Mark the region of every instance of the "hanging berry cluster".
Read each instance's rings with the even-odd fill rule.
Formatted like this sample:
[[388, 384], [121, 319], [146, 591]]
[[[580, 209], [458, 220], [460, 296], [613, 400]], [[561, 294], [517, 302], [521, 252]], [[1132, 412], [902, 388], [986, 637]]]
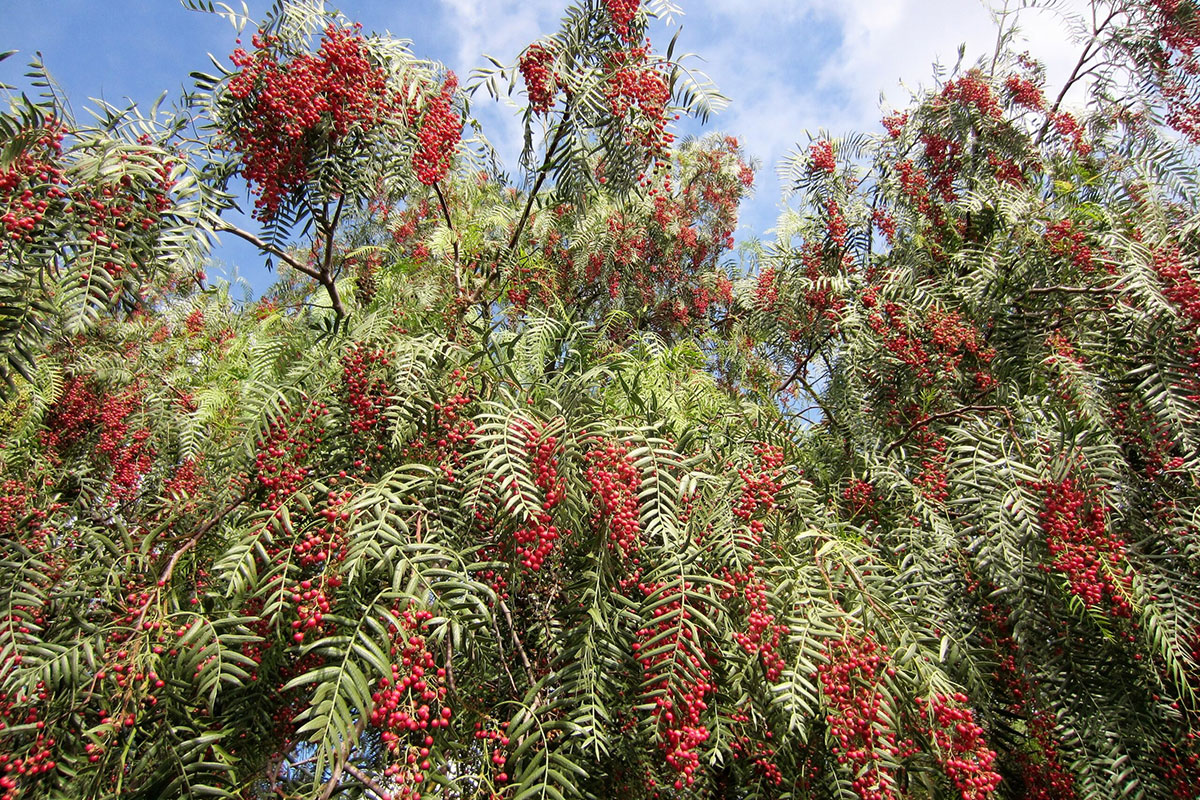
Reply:
[[310, 451], [321, 441], [317, 425], [329, 412], [326, 404], [312, 404], [306, 409], [292, 409], [286, 401], [280, 401], [281, 415], [270, 420], [264, 437], [255, 442], [255, 480], [264, 493], [259, 506], [263, 509], [277, 509], [304, 484], [310, 469], [306, 465]]
[[342, 379], [336, 390], [347, 412], [354, 469], [365, 476], [383, 456], [386, 449], [386, 422], [384, 414], [392, 400], [387, 378], [389, 360], [384, 349], [355, 346], [342, 357]]
[[740, 494], [733, 507], [733, 514], [747, 523], [753, 535], [757, 538], [765, 531], [765, 523], [756, 516], [776, 509], [782, 486], [784, 456], [781, 447], [755, 442], [752, 451], [755, 459], [746, 467], [738, 469], [738, 473], [742, 483]]
[[674, 136], [666, 132], [667, 106], [671, 98], [670, 89], [661, 71], [652, 64], [647, 47], [633, 47], [626, 51], [618, 50], [610, 54], [610, 72], [604, 91], [612, 115], [622, 122], [621, 134], [627, 144], [639, 143], [644, 149], [650, 159], [664, 155]]
[[467, 371], [455, 368], [449, 377], [457, 390], [439, 402], [433, 404], [428, 422], [417, 435], [402, 448], [400, 456], [411, 461], [422, 461], [440, 469], [447, 481], [454, 482], [457, 471], [467, 463], [465, 449], [476, 430], [476, 424], [467, 411], [476, 398], [474, 391], [468, 384], [469, 375]]
[[538, 42], [530, 45], [520, 57], [518, 65], [524, 81], [531, 108], [537, 114], [546, 115], [553, 105], [558, 82], [557, 74], [552, 71], [556, 53], [546, 45]]
[[[553, 523], [552, 511], [563, 499], [566, 489], [566, 479], [558, 474], [558, 436], [544, 435], [534, 425], [519, 419], [515, 425], [519, 438], [523, 439], [526, 452], [530, 458], [535, 487], [542, 493], [542, 498], [523, 498], [528, 505], [541, 505], [534, 519], [519, 526], [514, 533], [516, 555], [519, 562], [525, 569], [535, 572], [539, 570], [560, 537], [560, 531]], [[511, 488], [514, 493], [521, 493], [520, 488], [515, 485]]]
[[371, 725], [381, 731], [381, 740], [392, 759], [383, 774], [400, 787], [395, 797], [407, 800], [420, 800], [431, 766], [431, 751], [436, 730], [450, 727], [453, 711], [447, 703], [447, 673], [445, 667], [438, 667], [425, 637], [432, 612], [411, 605], [396, 615], [399, 625], [390, 624], [389, 629], [394, 638], [390, 653], [392, 659], [391, 678], [381, 678], [372, 696]]
[[668, 766], [678, 774], [673, 787], [680, 790], [693, 784], [700, 765], [699, 747], [708, 740], [710, 732], [704, 721], [708, 707], [708, 698], [718, 690], [712, 673], [701, 653], [699, 635], [688, 606], [698, 601], [688, 594], [696, 588], [686, 580], [671, 590], [660, 584], [638, 584], [637, 588], [648, 598], [665, 590], [670, 600], [654, 609], [652, 615], [658, 622], [639, 630], [632, 648], [645, 676], [642, 684], [645, 692], [655, 694], [651, 716], [658, 729], [659, 747]]
[[640, 0], [602, 0], [609, 14], [616, 32], [621, 39], [630, 44], [634, 39], [636, 34], [630, 28], [640, 4]]
[[94, 463], [109, 470], [109, 502], [114, 505], [135, 498], [142, 487], [142, 478], [152, 469], [155, 453], [149, 442], [152, 433], [145, 426], [134, 427], [129, 423], [141, 411], [140, 387], [130, 386], [116, 395], [104, 397], [97, 394], [86, 380], [73, 375], [65, 383], [61, 395], [49, 411], [47, 426], [41, 437], [42, 444], [52, 457], [61, 458], [87, 442], [93, 441], [92, 436], [98, 431], [95, 448], [90, 454]]
[[64, 176], [61, 161], [64, 130], [54, 119], [48, 119], [36, 132], [32, 140], [0, 174], [0, 252], [4, 251], [10, 242], [32, 242], [34, 232], [50, 208], [66, 196]]
[[781, 641], [788, 632], [789, 626], [776, 622], [776, 616], [770, 613], [768, 602], [769, 584], [756, 576], [754, 567], [750, 566], [744, 571], [723, 571], [722, 578], [730, 586], [720, 594], [721, 599], [727, 601], [736, 597], [740, 600], [745, 620], [745, 629], [733, 633], [734, 639], [743, 651], [759, 659], [768, 682], [774, 684], [779, 680], [786, 665], [780, 651]]
[[962, 800], [987, 800], [1000, 784], [1001, 776], [991, 768], [997, 756], [986, 743], [983, 729], [975, 723], [973, 711], [965, 705], [969, 699], [960, 692], [952, 696], [938, 693], [928, 701], [920, 697], [913, 699], [919, 711], [932, 716], [933, 724], [926, 724], [924, 732], [932, 741], [935, 757], [960, 793]]
[[832, 143], [827, 140], [816, 140], [809, 147], [809, 169], [815, 172], [828, 174], [832, 175], [836, 170], [836, 160]]
[[461, 137], [462, 119], [454, 110], [453, 99], [458, 84], [454, 72], [449, 72], [439, 93], [428, 95], [423, 112], [411, 106], [407, 111], [409, 124], [417, 129], [418, 146], [412, 157], [412, 162], [418, 181], [425, 185], [432, 185], [444, 179], [449, 172], [451, 159]]
[[318, 52], [285, 55], [278, 36], [256, 32], [251, 53], [239, 47], [229, 58], [239, 71], [230, 78], [227, 92], [234, 105], [225, 124], [225, 132], [242, 158], [242, 172], [257, 196], [255, 215], [261, 220], [272, 220], [288, 196], [302, 189], [310, 178], [312, 160], [342, 146], [353, 131], [370, 132], [395, 110], [395, 101], [387, 87], [386, 73], [373, 59], [357, 24], [353, 28], [326, 27]]
[[1052, 567], [1068, 579], [1071, 594], [1079, 598], [1087, 608], [1106, 606], [1115, 617], [1130, 618], [1133, 609], [1129, 599], [1132, 587], [1132, 577], [1125, 569], [1125, 543], [1108, 531], [1107, 511], [1101, 499], [1090, 495], [1079, 486], [1075, 478], [1068, 476], [1059, 481], [1047, 481], [1034, 484], [1030, 487], [1041, 494], [1043, 505], [1039, 518], [1052, 559]]
[[818, 665], [818, 674], [827, 710], [828, 740], [838, 763], [852, 776], [851, 788], [861, 800], [899, 800], [899, 792], [894, 775], [881, 763], [910, 755], [913, 751], [911, 742], [897, 740], [897, 733], [889, 728], [889, 716], [880, 687], [886, 675], [894, 674], [886, 646], [877, 644], [870, 632], [859, 636], [848, 635], [830, 642], [826, 648], [826, 660]]
[[623, 554], [630, 554], [640, 549], [640, 509], [638, 498], [641, 486], [641, 473], [628, 457], [628, 446], [618, 441], [599, 441], [586, 455], [585, 477], [591, 486], [597, 511], [593, 519], [594, 524], [607, 526], [610, 549]]

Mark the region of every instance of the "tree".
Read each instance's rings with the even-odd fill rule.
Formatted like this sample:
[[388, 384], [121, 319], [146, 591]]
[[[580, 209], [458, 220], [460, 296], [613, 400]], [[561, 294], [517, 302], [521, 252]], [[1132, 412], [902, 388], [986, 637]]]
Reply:
[[[1010, 51], [1014, 14], [1001, 9], [997, 52], [885, 117], [883, 132], [811, 141], [787, 163], [794, 195], [774, 241], [729, 258], [739, 201], [753, 185], [753, 165], [733, 137], [673, 140], [677, 115], [705, 116], [723, 100], [685, 58], [652, 50], [646, 23], [672, 10], [668, 0], [588, 0], [569, 6], [560, 30], [460, 85], [452, 74], [311, 1], [283, 3], [171, 114], [104, 107], [93, 127], [71, 120], [52, 89], [42, 102], [16, 98], [0, 122], [0, 378], [0, 576], [0, 792], [4, 798], [180, 797], [409, 798], [1190, 798], [1200, 777], [1200, 281], [1194, 116], [1200, 17], [1192, 0], [1097, 0], [1079, 22], [1081, 58], [1062, 93], [1048, 101], [1037, 61]], [[252, 241], [279, 270], [278, 285], [244, 306], [202, 272], [212, 234]], [[469, 110], [479, 92], [524, 98], [523, 181], [510, 187]], [[250, 185], [258, 231], [228, 222], [239, 179]], [[1087, 116], [1064, 111], [1067, 87], [1087, 85]], [[223, 5], [184, 3], [248, 24]]]

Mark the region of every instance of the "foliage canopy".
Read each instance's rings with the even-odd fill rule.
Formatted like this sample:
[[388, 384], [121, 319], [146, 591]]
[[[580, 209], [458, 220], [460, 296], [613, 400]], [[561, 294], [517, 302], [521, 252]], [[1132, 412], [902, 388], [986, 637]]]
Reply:
[[[792, 196], [774, 239], [730, 256], [739, 207], [755, 171], [736, 139], [717, 134], [676, 142], [671, 124], [683, 114], [704, 118], [724, 101], [688, 58], [652, 50], [646, 24], [676, 11], [668, 0], [584, 0], [568, 6], [561, 29], [465, 81], [311, 0], [277, 3], [251, 36], [170, 113], [103, 107], [92, 126], [70, 119], [47, 78], [43, 100], [13, 99], [0, 127], [0, 797], [573, 798], [1194, 798], [1200, 781], [1200, 211], [1197, 207], [1200, 11], [1193, 0], [1096, 0], [1077, 21], [1081, 60], [1055, 100], [1045, 96], [1040, 64], [1009, 49], [1016, 13], [1002, 8], [995, 55], [944, 75], [874, 132], [809, 141], [783, 167]], [[202, 272], [215, 233], [250, 240], [278, 269], [280, 282], [256, 303], [240, 304]], [[523, 178], [511, 183], [469, 110], [481, 92], [517, 100], [524, 125]], [[256, 232], [229, 222], [240, 180], [252, 189]], [[1086, 84], [1087, 113], [1063, 110], [1068, 87]], [[183, 1], [245, 27], [250, 22], [220, 3]]]

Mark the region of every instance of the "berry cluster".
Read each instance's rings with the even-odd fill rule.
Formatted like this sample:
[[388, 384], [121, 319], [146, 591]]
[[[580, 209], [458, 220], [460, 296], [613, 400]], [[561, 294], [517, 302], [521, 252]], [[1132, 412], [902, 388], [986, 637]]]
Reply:
[[1056, 133], [1068, 140], [1075, 152], [1082, 156], [1087, 156], [1091, 151], [1091, 145], [1084, 141], [1084, 130], [1076, 118], [1068, 112], [1063, 111], [1057, 113], [1050, 118]]
[[1133, 610], [1130, 601], [1132, 578], [1124, 569], [1124, 542], [1108, 532], [1107, 509], [1098, 498], [1091, 496], [1069, 476], [1057, 482], [1049, 481], [1033, 484], [1032, 488], [1042, 494], [1043, 508], [1039, 518], [1052, 559], [1053, 568], [1068, 578], [1071, 593], [1081, 599], [1087, 608], [1106, 604], [1115, 617], [1130, 618]]
[[[558, 474], [558, 438], [551, 435], [542, 435], [530, 422], [518, 421], [515, 427], [518, 438], [523, 439], [525, 449], [532, 461], [534, 484], [543, 494], [537, 518], [521, 526], [514, 533], [517, 557], [524, 568], [535, 572], [539, 570], [560, 536], [560, 531], [552, 522], [551, 512], [565, 496], [566, 480]], [[526, 497], [525, 502], [529, 504], [537, 503], [536, 499]], [[519, 494], [521, 490], [514, 484], [512, 491]]]
[[1179, 313], [1194, 325], [1200, 323], [1200, 283], [1186, 264], [1178, 246], [1155, 248], [1153, 255], [1153, 268], [1163, 285], [1163, 294], [1176, 306]]
[[1002, 119], [1003, 112], [986, 80], [978, 70], [973, 69], [961, 78], [949, 81], [942, 90], [940, 98], [944, 103], [956, 104], [973, 107], [986, 117], [995, 120]]
[[739, 468], [738, 473], [742, 483], [741, 492], [733, 507], [733, 514], [747, 523], [755, 536], [760, 536], [766, 528], [762, 520], [754, 518], [756, 514], [768, 512], [778, 507], [778, 496], [781, 491], [784, 461], [783, 450], [777, 446], [756, 442], [753, 447], [754, 460], [746, 468]]
[[877, 690], [885, 673], [892, 674], [886, 647], [876, 643], [872, 635], [868, 633], [860, 636], [850, 636], [830, 642], [826, 649], [826, 660], [818, 665], [818, 672], [827, 710], [828, 736], [837, 761], [852, 775], [851, 788], [861, 800], [899, 800], [900, 795], [894, 775], [879, 765], [882, 754], [898, 757], [908, 754], [910, 743], [897, 741], [896, 733], [887, 729], [888, 721], [883, 694]]
[[832, 143], [826, 140], [819, 140], [812, 143], [809, 150], [809, 169], [815, 172], [823, 172], [827, 174], [833, 174], [836, 170], [836, 160]]
[[[474, 738], [488, 748], [487, 742], [491, 742], [489, 759], [499, 771], [495, 777], [495, 782], [499, 784], [506, 783], [509, 779], [508, 773], [504, 772], [507, 759], [503, 749], [508, 747], [511, 739], [503, 732], [508, 726], [507, 720], [500, 723], [499, 729], [490, 725], [485, 727], [480, 721], [475, 724]], [[499, 795], [493, 795], [492, 800], [499, 800]]]
[[746, 619], [746, 629], [734, 633], [735, 642], [748, 654], [758, 657], [768, 682], [773, 684], [779, 680], [786, 665], [779, 651], [782, 638], [789, 630], [787, 625], [776, 622], [776, 616], [770, 613], [768, 603], [768, 584], [756, 576], [752, 565], [743, 572], [723, 571], [722, 578], [731, 587], [723, 590], [720, 596], [722, 600], [729, 600], [736, 596], [740, 600]]
[[546, 114], [553, 105], [558, 83], [557, 76], [551, 69], [555, 59], [554, 50], [539, 42], [530, 45], [519, 58], [518, 66], [524, 81], [532, 110], [537, 114]]
[[387, 390], [386, 373], [389, 361], [383, 348], [369, 349], [356, 345], [342, 359], [342, 382], [338, 390], [349, 410], [349, 425], [353, 434], [368, 434], [376, 430], [389, 403], [390, 397]]
[[1060, 756], [1060, 744], [1054, 734], [1056, 720], [1053, 714], [1036, 708], [1036, 686], [1018, 660], [1020, 650], [1012, 635], [1008, 612], [1002, 607], [990, 601], [981, 605], [982, 642], [993, 651], [995, 667], [992, 677], [1008, 697], [1010, 712], [1025, 719], [1027, 736], [1036, 748], [1020, 749], [1016, 753], [1026, 797], [1030, 800], [1077, 800], [1074, 775]]
[[[709, 738], [710, 733], [703, 720], [708, 707], [707, 698], [717, 692], [712, 673], [699, 653], [698, 629], [694, 627], [689, 609], [696, 601], [685, 594], [696, 588], [686, 581], [666, 591], [673, 599], [655, 608], [651, 615], [659, 621], [638, 631], [632, 648], [645, 676], [643, 686], [647, 692], [656, 693], [651, 715], [660, 728], [659, 745], [669, 766], [679, 774], [673, 785], [677, 791], [692, 785], [700, 765], [698, 748]], [[641, 584], [637, 587], [649, 598], [665, 588], [660, 584]], [[672, 681], [681, 684], [672, 689]]]
[[321, 441], [319, 436], [310, 435], [318, 422], [329, 413], [326, 404], [312, 404], [308, 410], [300, 409], [292, 410], [286, 401], [281, 401], [280, 406], [283, 416], [271, 420], [264, 437], [255, 442], [255, 479], [265, 493], [260, 505], [261, 509], [277, 509], [302, 486], [310, 470], [305, 466], [309, 452]]
[[628, 447], [624, 444], [616, 441], [599, 442], [585, 457], [587, 464], [585, 476], [591, 486], [597, 511], [593, 521], [598, 525], [607, 524], [610, 548], [628, 554], [640, 549], [640, 522], [638, 497], [641, 485], [641, 473], [628, 457]]
[[418, 181], [427, 186], [440, 182], [449, 172], [451, 159], [461, 137], [462, 119], [453, 109], [454, 94], [457, 88], [457, 79], [453, 72], [449, 72], [439, 93], [428, 96], [423, 112], [419, 114], [415, 108], [408, 109], [409, 124], [417, 126], [418, 147], [411, 158]]
[[873, 511], [876, 500], [875, 489], [872, 483], [854, 477], [842, 492], [842, 498], [846, 505], [848, 512], [852, 517], [865, 513], [869, 514]]
[[447, 669], [437, 666], [425, 636], [432, 613], [426, 610], [409, 607], [396, 615], [400, 627], [389, 625], [390, 631], [395, 638], [390, 654], [393, 660], [391, 678], [381, 678], [372, 697], [371, 724], [382, 731], [381, 738], [388, 753], [395, 759], [384, 771], [384, 775], [400, 786], [397, 797], [409, 800], [420, 800], [422, 787], [432, 766], [430, 759], [436, 730], [450, 727], [453, 711], [446, 703]]
[[1045, 239], [1053, 252], [1067, 256], [1075, 267], [1085, 275], [1095, 273], [1098, 267], [1088, 240], [1087, 231], [1078, 227], [1069, 219], [1063, 219], [1046, 227]]
[[314, 157], [341, 146], [353, 131], [369, 131], [377, 127], [394, 109], [395, 103], [388, 90], [384, 70], [373, 62], [359, 29], [330, 26], [326, 29], [317, 53], [299, 53], [283, 59], [279, 37], [258, 33], [253, 38], [253, 53], [239, 47], [229, 58], [239, 70], [229, 81], [228, 96], [235, 104], [226, 123], [226, 133], [242, 156], [242, 172], [257, 194], [255, 215], [264, 221], [273, 218], [287, 197], [302, 188], [309, 179], [309, 167]]
[[474, 391], [467, 386], [468, 372], [456, 368], [450, 374], [451, 380], [459, 390], [432, 406], [433, 414], [428, 426], [402, 448], [400, 456], [411, 461], [422, 461], [438, 467], [448, 481], [454, 482], [457, 469], [465, 464], [464, 446], [470, 441], [476, 429], [476, 424], [467, 413], [468, 408], [475, 399]]
[[1005, 88], [1008, 93], [1012, 103], [1020, 107], [1037, 111], [1043, 109], [1045, 104], [1045, 98], [1039, 85], [1023, 75], [1015, 74], [1008, 76], [1005, 82]]
[[[293, 604], [297, 617], [291, 624], [293, 641], [299, 645], [303, 642], [307, 633], [319, 628], [318, 634], [324, 631], [326, 623], [324, 617], [331, 610], [331, 604], [323, 588], [316, 584], [312, 580], [306, 579], [296, 583], [285, 597]], [[341, 582], [333, 576], [325, 582], [333, 588]]]
[[959, 791], [963, 800], [987, 800], [1000, 784], [1001, 776], [991, 769], [997, 754], [988, 747], [981, 727], [975, 723], [972, 710], [965, 706], [968, 700], [965, 695], [958, 693], [954, 695], [936, 694], [928, 701], [920, 697], [914, 698], [919, 711], [932, 715], [933, 725], [926, 725], [925, 733], [932, 739], [935, 756], [948, 776]]
[[112, 472], [110, 482], [110, 503], [115, 504], [130, 499], [136, 495], [141, 486], [141, 478], [152, 469], [155, 452], [148, 442], [151, 434], [148, 428], [141, 427], [131, 433], [128, 421], [138, 410], [141, 405], [137, 387], [130, 387], [117, 396], [108, 398], [99, 415], [100, 435], [96, 450], [97, 454], [103, 456], [111, 466]]
[[627, 42], [633, 42], [633, 37], [630, 26], [640, 5], [640, 0], [603, 0], [604, 5], [609, 13], [618, 36]]
[[611, 70], [604, 91], [611, 112], [615, 118], [622, 121], [622, 133], [627, 144], [636, 140], [653, 158], [663, 154], [674, 137], [666, 132], [666, 110], [671, 97], [670, 88], [660, 69], [649, 63], [648, 49], [644, 47], [634, 47], [626, 51], [616, 51], [611, 54]]
[[63, 129], [55, 120], [51, 119], [46, 121], [33, 139], [0, 174], [0, 252], [4, 249], [9, 241], [19, 242], [32, 240], [34, 231], [52, 205], [63, 199], [67, 195], [63, 187], [66, 183], [61, 165]]

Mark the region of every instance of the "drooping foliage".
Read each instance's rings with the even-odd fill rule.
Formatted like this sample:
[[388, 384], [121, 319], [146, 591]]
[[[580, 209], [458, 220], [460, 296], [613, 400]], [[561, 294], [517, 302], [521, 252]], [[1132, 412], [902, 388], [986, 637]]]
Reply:
[[[705, 117], [723, 101], [687, 58], [655, 51], [646, 34], [677, 10], [664, 0], [589, 0], [569, 6], [561, 29], [465, 81], [314, 2], [283, 2], [171, 113], [103, 108], [91, 127], [71, 119], [50, 83], [43, 101], [16, 100], [0, 121], [0, 430], [0, 797], [579, 798], [1195, 798], [1200, 776], [1200, 320], [1194, 94], [1200, 13], [1192, 0], [1098, 0], [1077, 24], [1081, 57], [1063, 92], [1049, 98], [1038, 62], [1010, 51], [1015, 14], [1002, 10], [995, 56], [944, 75], [874, 132], [803, 142], [784, 166], [791, 194], [775, 240], [732, 251], [739, 203], [754, 183], [754, 164], [732, 136], [674, 140], [676, 116]], [[280, 271], [277, 286], [242, 304], [203, 273], [212, 235], [247, 239]], [[509, 186], [469, 104], [489, 92], [523, 101], [523, 181]], [[230, 221], [239, 186], [248, 187], [257, 231]], [[1066, 111], [1072, 86], [1089, 104]]]

